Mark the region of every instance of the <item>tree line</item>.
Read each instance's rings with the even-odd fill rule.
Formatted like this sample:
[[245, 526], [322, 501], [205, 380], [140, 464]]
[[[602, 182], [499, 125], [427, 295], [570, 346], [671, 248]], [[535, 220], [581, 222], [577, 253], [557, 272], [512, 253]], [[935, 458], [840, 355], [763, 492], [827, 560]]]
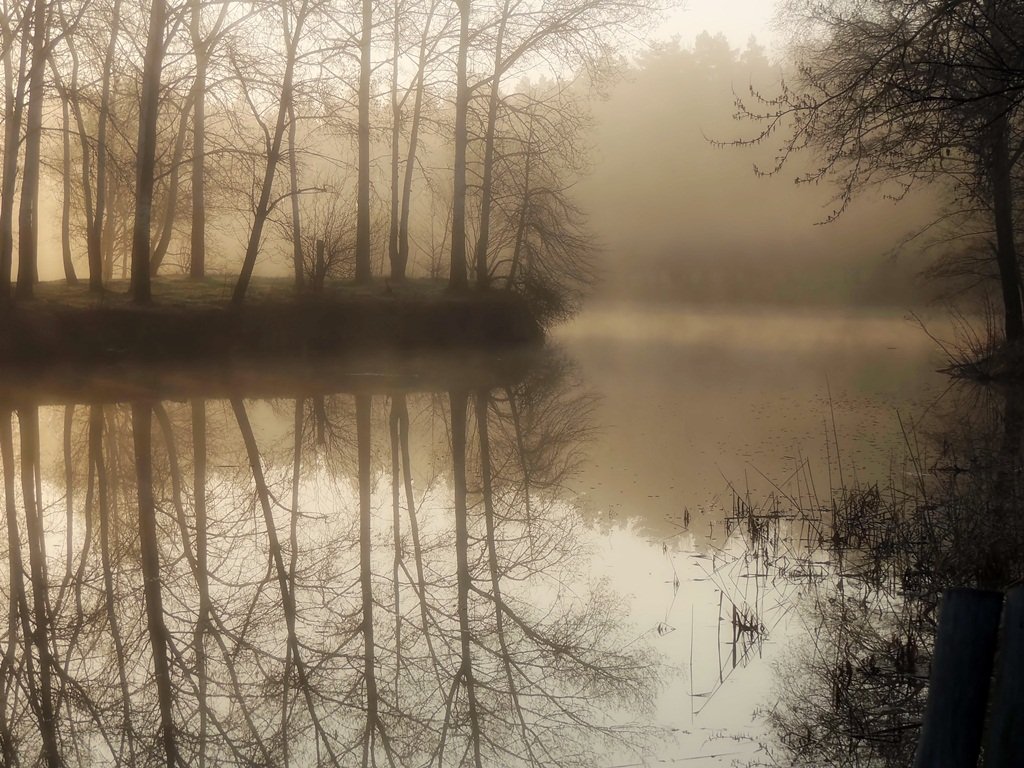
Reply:
[[657, 4], [614, 0], [455, 0], [268, 0], [157, 0], [138, 6], [115, 0], [33, 0], [27, 3], [4, 2], [0, 20], [6, 106], [0, 184], [0, 301], [30, 298], [38, 278], [40, 192], [48, 179], [61, 186], [61, 248], [66, 280], [76, 283], [75, 250], [84, 243], [89, 289], [98, 293], [114, 277], [130, 277], [132, 298], [141, 304], [150, 300], [152, 275], [175, 268], [198, 279], [205, 276], [217, 251], [234, 250], [219, 266], [238, 273], [233, 301], [242, 303], [257, 262], [271, 242], [289, 253], [296, 288], [314, 287], [328, 275], [366, 282], [379, 272], [401, 282], [418, 253], [422, 272], [447, 276], [452, 288], [503, 286], [570, 293], [588, 278], [583, 253], [590, 244], [569, 190], [583, 166], [586, 85], [601, 81], [625, 37], [638, 31], [656, 15]]

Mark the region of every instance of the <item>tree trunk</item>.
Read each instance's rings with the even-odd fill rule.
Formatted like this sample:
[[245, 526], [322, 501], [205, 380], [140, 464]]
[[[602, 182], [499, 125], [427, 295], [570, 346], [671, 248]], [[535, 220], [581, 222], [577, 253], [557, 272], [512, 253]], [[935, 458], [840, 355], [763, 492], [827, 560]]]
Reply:
[[489, 243], [489, 232], [493, 190], [493, 170], [495, 150], [495, 136], [500, 94], [499, 90], [502, 70], [502, 58], [504, 38], [509, 10], [509, 0], [505, 0], [503, 10], [496, 37], [493, 73], [489, 98], [482, 175], [480, 224], [475, 253], [476, 275], [476, 283], [479, 288], [487, 288], [490, 283], [487, 254]]
[[182, 108], [181, 120], [172, 155], [160, 238], [153, 249], [151, 257], [151, 274], [155, 276], [162, 264], [168, 250], [173, 233], [173, 227], [177, 217], [177, 201], [180, 183], [180, 170], [183, 164], [184, 151], [188, 130], [188, 119], [194, 103], [195, 92], [194, 87], [192, 92], [185, 102]]
[[116, 611], [117, 596], [115, 592], [114, 573], [110, 538], [112, 525], [116, 528], [116, 522], [112, 518], [107, 471], [102, 445], [103, 425], [103, 406], [92, 405], [90, 411], [88, 439], [89, 443], [90, 473], [95, 469], [98, 501], [101, 562], [104, 576], [104, 601], [109, 633], [113, 642], [114, 654], [118, 661], [121, 713], [122, 720], [121, 728], [128, 745], [128, 765], [135, 765], [135, 749], [134, 728], [131, 722], [131, 703], [127, 673], [124, 662], [126, 656]]
[[373, 736], [378, 728], [379, 700], [375, 667], [374, 622], [373, 614], [371, 516], [372, 511], [371, 444], [371, 417], [372, 395], [355, 395], [360, 523], [359, 533], [360, 571], [360, 581], [362, 604], [363, 664], [363, 676], [366, 701], [366, 722], [363, 738], [363, 757], [362, 764], [365, 768], [369, 767]]
[[[51, 68], [61, 94], [66, 110], [69, 106], [75, 118], [81, 155], [80, 164], [83, 204], [87, 230], [87, 255], [91, 264], [89, 236], [94, 214], [94, 205], [92, 191], [90, 143], [80, 103], [77, 98], [78, 88], [79, 54], [72, 38], [68, 38], [69, 46], [72, 62], [72, 69], [70, 89], [62, 83], [59, 70], [51, 62]], [[65, 135], [64, 171], [64, 195], [65, 201], [64, 222], [68, 222], [70, 211], [70, 127]], [[65, 225], [62, 229], [62, 247], [65, 254], [70, 256], [70, 227]], [[92, 270], [90, 265], [90, 285], [92, 281]], [[65, 124], [69, 116], [65, 113]]]
[[459, 674], [465, 683], [473, 751], [473, 766], [481, 768], [480, 731], [471, 648], [473, 641], [470, 624], [468, 599], [472, 586], [472, 578], [469, 566], [469, 544], [466, 467], [467, 461], [467, 411], [468, 397], [465, 391], [451, 391], [450, 396], [453, 469], [454, 506], [457, 565], [457, 607], [460, 629], [461, 662]]
[[111, 81], [120, 23], [120, 12], [121, 0], [115, 0], [112, 11], [110, 38], [105, 54], [97, 133], [96, 154], [96, 181], [95, 208], [93, 217], [88, 223], [87, 244], [90, 278], [90, 291], [99, 293], [103, 291], [105, 273], [103, 254], [103, 235], [105, 211], [107, 196], [107, 126], [109, 118]]
[[192, 184], [192, 213], [190, 239], [190, 255], [189, 276], [195, 280], [205, 277], [206, 257], [205, 228], [206, 217], [205, 210], [205, 109], [206, 81], [209, 52], [201, 35], [200, 25], [202, 6], [200, 0], [192, 0], [190, 26], [190, 33], [196, 57], [196, 71], [194, 88], [195, 100], [193, 111], [193, 132], [191, 180]]
[[399, 156], [399, 144], [401, 133], [402, 105], [398, 98], [398, 85], [400, 45], [399, 34], [400, 3], [396, 0], [394, 7], [394, 19], [392, 47], [391, 96], [392, 119], [391, 142], [391, 186], [391, 198], [388, 248], [391, 279], [395, 281], [403, 280], [405, 276], [405, 265], [400, 260], [399, 237]]
[[19, 213], [18, 253], [19, 263], [15, 295], [20, 298], [31, 298], [38, 278], [38, 208], [40, 173], [40, 157], [42, 130], [42, 115], [46, 49], [47, 6], [45, 0], [36, 0], [33, 15], [32, 53], [29, 73], [28, 106], [26, 118], [25, 159]]
[[1014, 239], [1012, 172], [1009, 151], [1009, 130], [1007, 113], [1003, 112], [992, 125], [993, 139], [991, 168], [994, 211], [997, 242], [996, 252], [1004, 307], [1004, 325], [1007, 343], [1019, 342], [1024, 337], [1024, 311], [1022, 307], [1020, 274]]
[[[62, 97], [63, 141], [62, 200], [61, 234], [62, 252], [62, 258], [66, 282], [72, 285], [78, 284], [78, 280], [72, 258], [70, 226], [72, 189], [71, 184], [71, 146], [70, 111], [67, 91]], [[76, 85], [76, 71], [72, 77], [72, 85]]]
[[360, 42], [360, 72], [358, 102], [358, 171], [357, 194], [357, 216], [355, 280], [359, 283], [365, 283], [371, 279], [370, 238], [370, 126], [369, 122], [371, 66], [372, 0], [362, 0], [362, 32]]
[[[18, 637], [19, 623], [25, 628], [27, 620], [27, 600], [24, 589], [24, 572], [21, 551], [21, 538], [18, 526], [16, 493], [15, 489], [12, 411], [6, 407], [0, 410], [0, 456], [3, 466], [4, 504], [7, 537], [9, 592], [6, 648], [0, 664], [0, 692], [1, 700], [0, 721], [2, 728], [2, 744], [0, 750], [4, 765], [16, 765], [17, 745], [12, 735], [8, 718], [8, 692], [14, 690], [10, 684], [15, 668], [16, 660], [19, 649]], [[23, 636], [27, 639], [29, 633], [25, 631]]]
[[421, 38], [416, 78], [414, 82], [415, 96], [410, 129], [410, 136], [403, 183], [398, 239], [398, 259], [403, 278], [408, 266], [410, 253], [409, 240], [409, 225], [413, 176], [418, 145], [418, 134], [421, 121], [422, 105], [425, 88], [425, 76], [428, 54], [428, 39], [430, 27], [437, 4], [435, 0], [431, 4], [426, 18]]
[[18, 65], [16, 70], [12, 58], [12, 52], [15, 42], [15, 35], [8, 18], [4, 17], [0, 22], [3, 26], [3, 61], [5, 84], [5, 115], [2, 178], [0, 182], [0, 302], [9, 302], [11, 295], [13, 255], [14, 211], [20, 147], [20, 133], [25, 83], [23, 75], [28, 51], [27, 37], [22, 36]]
[[299, 203], [296, 125], [294, 98], [289, 102], [288, 113], [288, 148], [291, 195], [292, 241], [294, 284], [297, 291], [303, 290], [305, 286], [302, 246], [301, 212]]
[[527, 245], [526, 236], [530, 211], [530, 187], [532, 163], [533, 122], [531, 116], [530, 127], [530, 132], [524, 157], [525, 168], [524, 173], [522, 205], [517, 226], [512, 259], [507, 282], [507, 288], [512, 289], [515, 284], [515, 279]]
[[37, 492], [39, 477], [39, 408], [30, 407], [18, 411], [21, 434], [21, 460], [22, 498], [25, 511], [35, 625], [32, 636], [39, 664], [39, 681], [38, 700], [33, 707], [36, 711], [43, 744], [43, 758], [48, 768], [59, 768], [61, 762], [57, 739], [57, 727], [53, 702], [52, 678], [56, 663], [50, 648], [50, 629], [45, 538], [41, 505]]
[[131, 264], [131, 279], [132, 297], [135, 303], [144, 304], [151, 301], [150, 258], [150, 236], [152, 212], [158, 108], [164, 42], [163, 38], [166, 15], [166, 0], [152, 0], [142, 82], [142, 98], [138, 138], [135, 214], [132, 243]]
[[467, 80], [467, 64], [469, 37], [470, 0], [457, 0], [460, 17], [460, 31], [457, 61], [457, 84], [454, 138], [454, 170], [452, 224], [452, 244], [449, 280], [449, 288], [457, 290], [465, 289], [468, 285], [465, 219], [466, 197], [466, 158], [468, 137], [467, 130], [467, 118], [469, 95]]
[[206, 433], [206, 400], [196, 399], [191, 402], [193, 450], [193, 488], [196, 534], [196, 557], [199, 597], [199, 611], [195, 627], [193, 640], [198, 687], [199, 723], [199, 767], [205, 768], [209, 705], [207, 699], [208, 680], [205, 647], [205, 637], [210, 628], [211, 602], [209, 587], [206, 492], [207, 462]]

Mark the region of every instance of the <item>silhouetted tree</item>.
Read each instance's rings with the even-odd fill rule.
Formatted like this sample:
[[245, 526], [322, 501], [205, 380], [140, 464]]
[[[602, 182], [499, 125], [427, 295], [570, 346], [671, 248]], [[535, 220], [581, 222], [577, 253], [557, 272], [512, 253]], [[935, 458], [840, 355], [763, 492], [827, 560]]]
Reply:
[[759, 141], [781, 131], [784, 136], [777, 171], [798, 148], [813, 147], [821, 157], [816, 169], [801, 178], [810, 182], [832, 177], [838, 184], [837, 206], [831, 218], [841, 215], [856, 192], [875, 185], [899, 195], [921, 181], [948, 180], [989, 207], [995, 232], [995, 252], [1002, 290], [1005, 338], [1010, 342], [1024, 338], [1020, 281], [1012, 219], [1014, 205], [1011, 178], [1020, 156], [1017, 128], [1024, 70], [1024, 16], [1018, 4], [1005, 0], [893, 3], [882, 0], [855, 4], [793, 1], [785, 5], [784, 18], [793, 32], [796, 73], [777, 98], [762, 99], [760, 112], [742, 104], [743, 113], [767, 123]]

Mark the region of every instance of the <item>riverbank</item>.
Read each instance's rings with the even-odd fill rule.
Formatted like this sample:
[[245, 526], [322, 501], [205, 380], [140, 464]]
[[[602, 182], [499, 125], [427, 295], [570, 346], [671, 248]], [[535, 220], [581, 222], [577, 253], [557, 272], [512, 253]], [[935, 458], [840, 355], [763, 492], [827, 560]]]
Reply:
[[329, 284], [320, 292], [296, 292], [288, 279], [254, 278], [243, 306], [231, 307], [232, 280], [218, 276], [198, 281], [166, 276], [153, 281], [153, 303], [143, 306], [131, 303], [127, 282], [112, 282], [102, 295], [90, 294], [86, 285], [68, 286], [62, 281], [37, 285], [36, 298], [0, 310], [0, 361], [7, 363], [206, 359], [218, 357], [256, 358], [373, 350], [401, 352], [511, 346], [539, 342], [544, 335], [523, 298], [505, 291], [448, 292], [443, 281], [415, 280], [394, 286], [382, 280], [358, 286], [345, 283]]

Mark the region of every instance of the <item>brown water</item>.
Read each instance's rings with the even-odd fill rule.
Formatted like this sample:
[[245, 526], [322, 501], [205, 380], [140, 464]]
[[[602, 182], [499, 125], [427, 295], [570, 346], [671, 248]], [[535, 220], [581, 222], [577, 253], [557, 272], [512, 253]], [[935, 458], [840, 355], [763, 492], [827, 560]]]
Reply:
[[46, 758], [90, 766], [179, 762], [189, 765], [727, 765], [761, 757], [764, 727], [756, 712], [773, 701], [774, 666], [806, 629], [797, 612], [803, 581], [760, 573], [757, 552], [735, 521], [737, 497], [759, 506], [774, 493], [808, 501], [829, 496], [830, 487], [902, 473], [906, 444], [946, 386], [928, 338], [900, 316], [675, 310], [596, 309], [555, 334], [551, 349], [540, 353], [305, 364], [288, 370], [245, 367], [92, 371], [84, 378], [8, 379], [2, 390], [0, 429], [7, 494], [3, 600], [12, 607], [3, 642], [3, 740], [25, 765]]

